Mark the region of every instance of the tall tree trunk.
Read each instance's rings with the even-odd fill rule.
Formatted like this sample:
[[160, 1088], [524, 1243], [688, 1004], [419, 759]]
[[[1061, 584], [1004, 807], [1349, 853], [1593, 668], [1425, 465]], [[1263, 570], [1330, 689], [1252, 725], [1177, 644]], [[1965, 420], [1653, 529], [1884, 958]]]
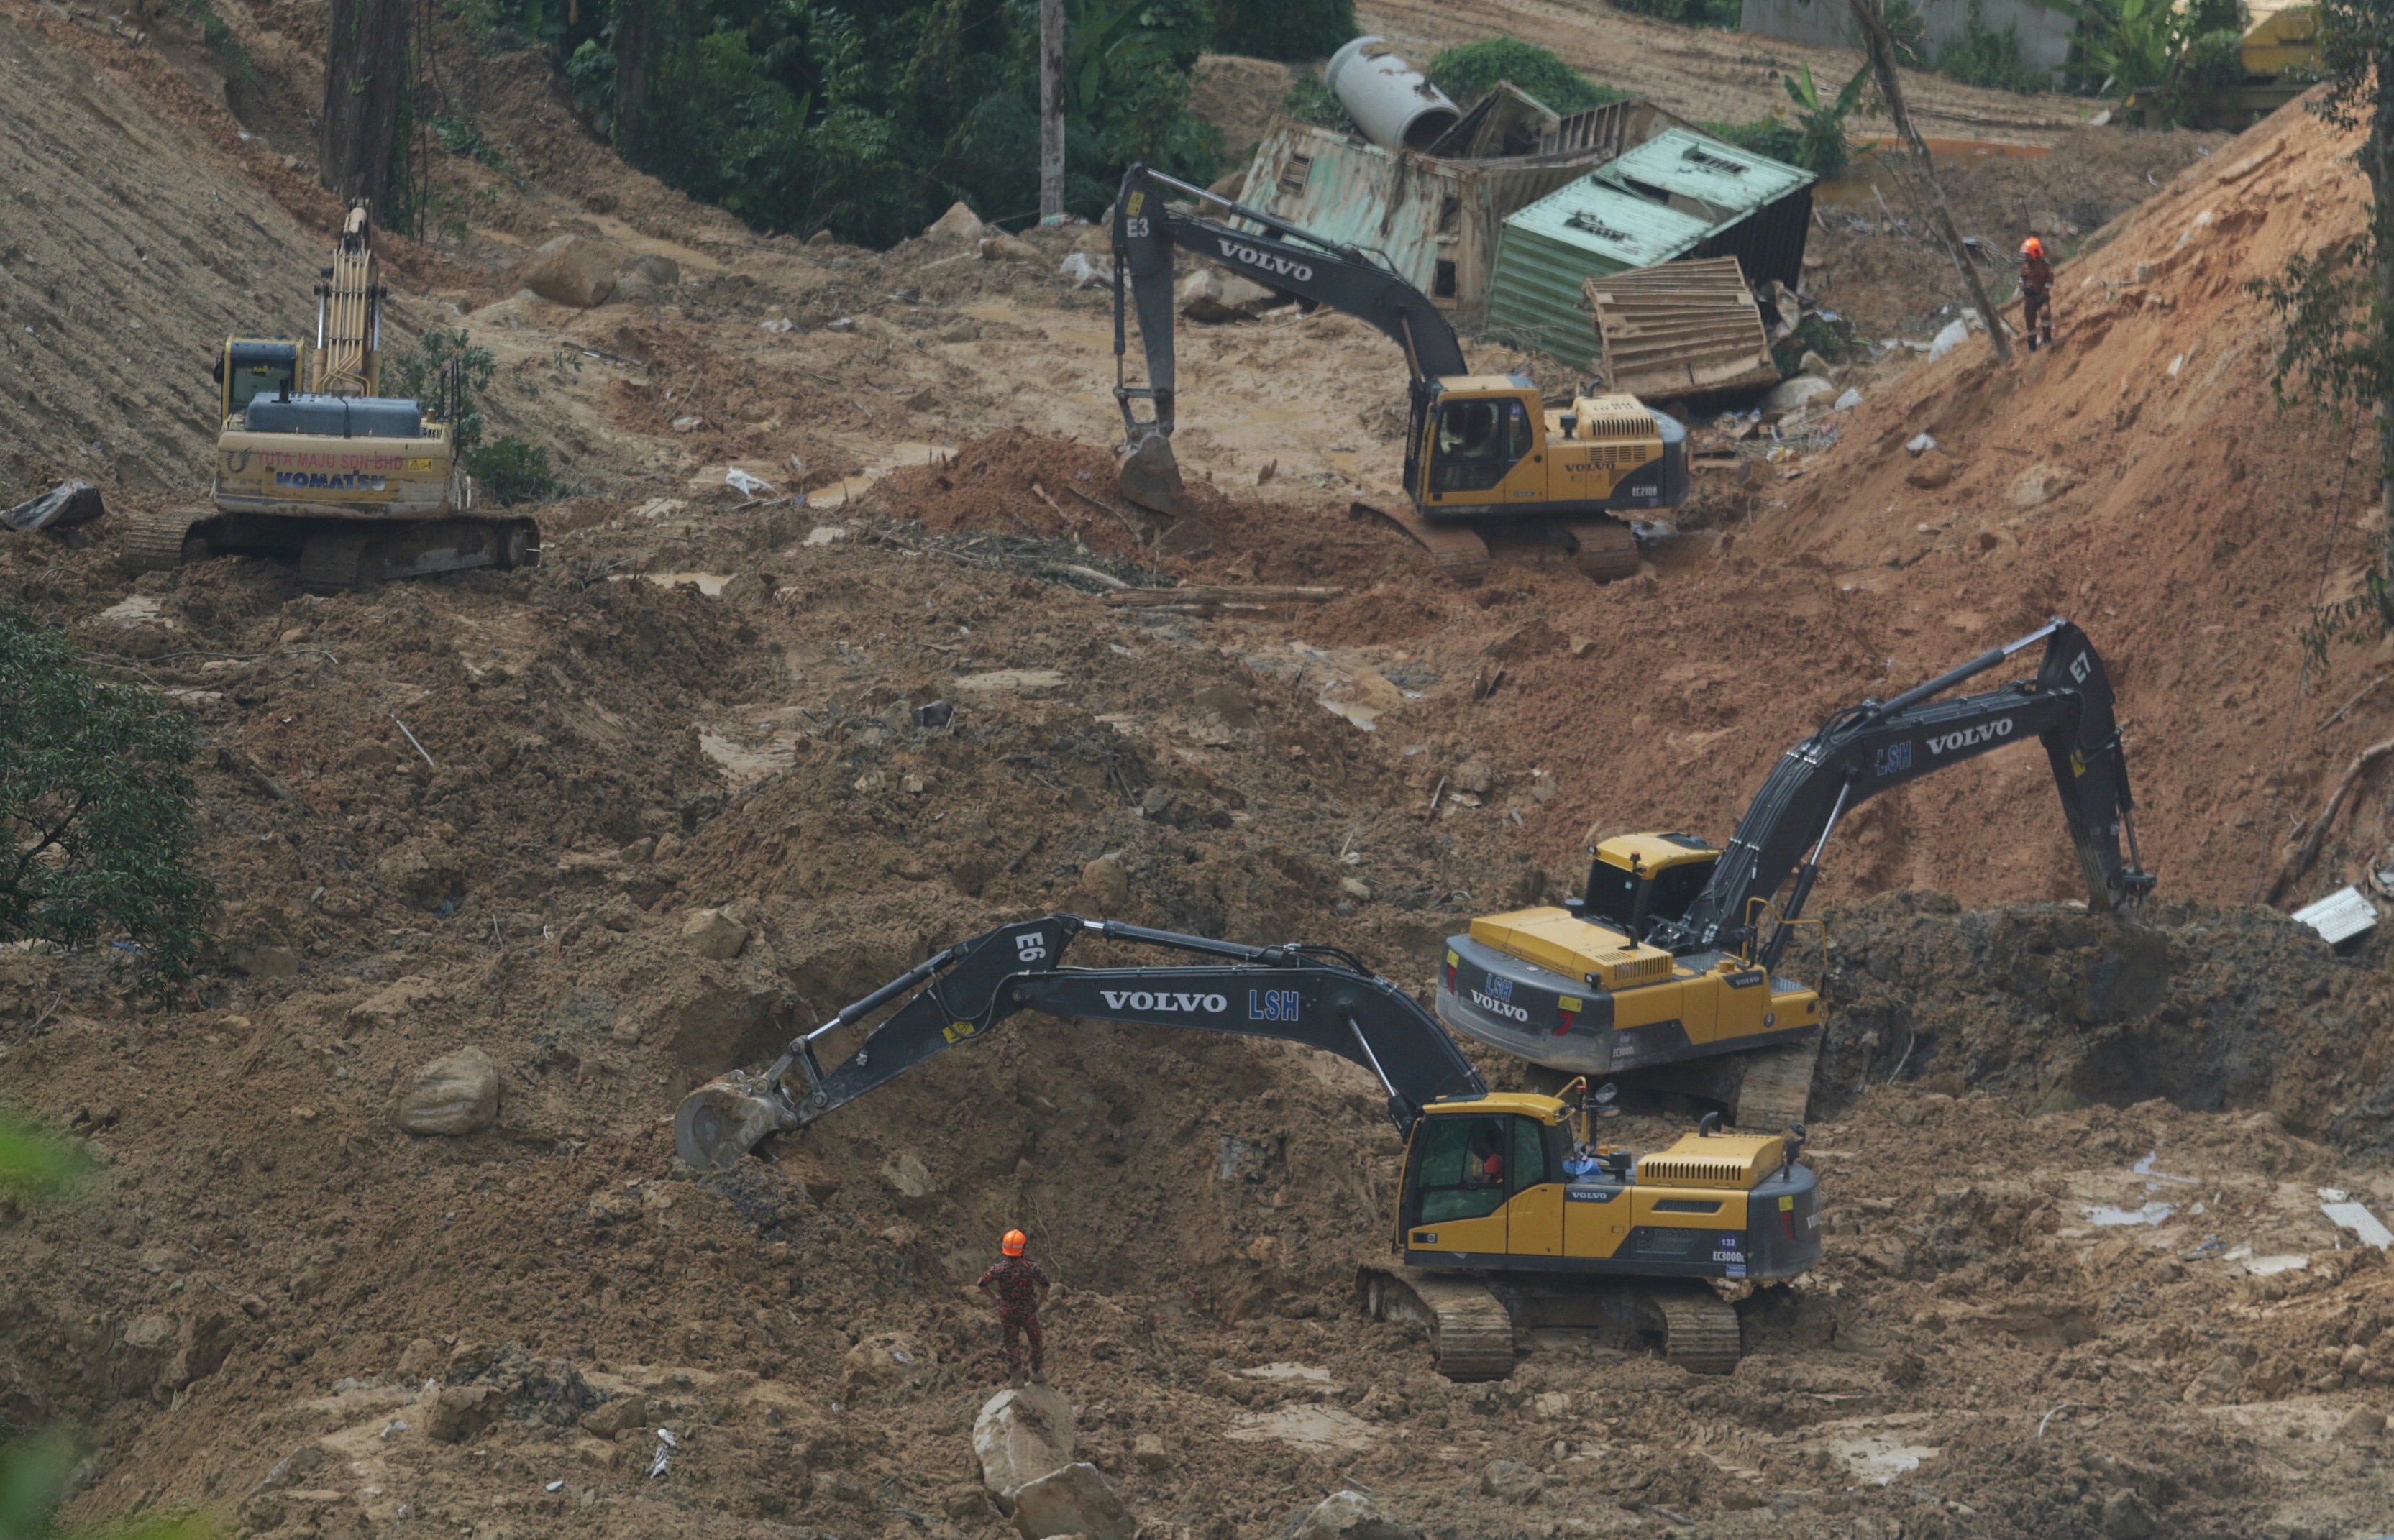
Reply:
[[1041, 159], [1039, 204], [1042, 220], [1060, 217], [1065, 211], [1065, 133], [1062, 74], [1065, 34], [1064, 0], [1040, 0]]
[[654, 43], [654, 0], [617, 0], [613, 46], [616, 61], [612, 138], [620, 154], [637, 165], [649, 91], [651, 60]]
[[1934, 170], [1928, 147], [1913, 125], [1902, 99], [1895, 43], [1884, 18], [1879, 0], [1848, 0], [1849, 7], [1861, 30], [1871, 66], [1892, 122], [1916, 159], [1928, 191], [1930, 223], [1957, 270], [1983, 322], [1998, 359], [2008, 364], [2013, 359], [2006, 326], [1996, 312], [1955, 226]]
[[379, 211], [387, 200], [393, 142], [404, 83], [411, 0], [332, 0], [320, 164], [322, 184], [349, 203], [366, 199]]

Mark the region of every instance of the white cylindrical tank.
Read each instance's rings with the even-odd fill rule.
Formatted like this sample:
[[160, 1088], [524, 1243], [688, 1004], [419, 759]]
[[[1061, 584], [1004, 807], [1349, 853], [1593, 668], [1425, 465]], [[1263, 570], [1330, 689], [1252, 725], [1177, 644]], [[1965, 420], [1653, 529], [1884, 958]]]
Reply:
[[1425, 150], [1461, 118], [1459, 108], [1428, 80], [1392, 52], [1367, 56], [1366, 48], [1383, 42], [1378, 36], [1362, 36], [1340, 47], [1324, 67], [1324, 82], [1370, 140], [1388, 150]]

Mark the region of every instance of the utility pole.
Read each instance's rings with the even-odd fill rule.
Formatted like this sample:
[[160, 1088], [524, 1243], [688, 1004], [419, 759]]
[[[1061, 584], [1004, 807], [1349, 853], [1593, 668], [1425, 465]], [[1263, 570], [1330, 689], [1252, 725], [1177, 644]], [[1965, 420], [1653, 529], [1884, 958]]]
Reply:
[[1861, 33], [1879, 90], [1894, 125], [1914, 154], [1929, 192], [1928, 210], [1931, 226], [1958, 270], [1983, 322], [1997, 358], [2006, 364], [2012, 362], [2012, 351], [2005, 325], [1993, 308], [1954, 224], [1935, 171], [1927, 145], [1914, 128], [1904, 104], [1899, 77], [1895, 44], [1877, 0], [1848, 0]]
[[1039, 0], [1040, 37], [1041, 147], [1039, 208], [1042, 222], [1061, 217], [1065, 211], [1065, 130], [1062, 77], [1065, 30], [1063, 0]]

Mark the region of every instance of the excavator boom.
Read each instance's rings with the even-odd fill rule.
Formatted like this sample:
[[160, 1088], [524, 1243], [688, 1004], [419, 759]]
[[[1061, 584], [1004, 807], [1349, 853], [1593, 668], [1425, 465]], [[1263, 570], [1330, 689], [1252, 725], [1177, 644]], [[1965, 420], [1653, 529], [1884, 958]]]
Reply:
[[[759, 1074], [730, 1076], [687, 1098], [677, 1120], [677, 1149], [694, 1166], [729, 1166], [771, 1134], [797, 1129], [1026, 1008], [1057, 1016], [1183, 1028], [1303, 1043], [1347, 1059], [1372, 1073], [1387, 1091], [1390, 1118], [1404, 1132], [1431, 1100], [1486, 1091], [1478, 1074], [1447, 1033], [1403, 991], [1333, 948], [1250, 946], [1059, 914], [997, 928], [939, 954], [793, 1042], [776, 1062]], [[1070, 941], [1084, 932], [1225, 960], [1218, 966], [1086, 969], [1058, 966]], [[825, 1071], [815, 1046], [835, 1030], [858, 1022], [913, 992], [846, 1060]]]

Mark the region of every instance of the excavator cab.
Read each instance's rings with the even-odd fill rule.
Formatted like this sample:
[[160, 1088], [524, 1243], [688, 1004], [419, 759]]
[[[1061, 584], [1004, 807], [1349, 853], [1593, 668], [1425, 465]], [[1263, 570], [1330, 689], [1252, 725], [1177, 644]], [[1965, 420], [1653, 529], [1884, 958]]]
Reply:
[[1696, 836], [1679, 833], [1617, 836], [1590, 848], [1591, 861], [1584, 899], [1565, 900], [1564, 907], [1586, 920], [1608, 925], [1633, 938], [1643, 938], [1654, 920], [1682, 918], [1711, 877], [1720, 853], [1717, 848]]
[[259, 396], [277, 397], [299, 393], [303, 388], [300, 377], [300, 344], [291, 338], [228, 338], [216, 362], [212, 375], [220, 387], [220, 420], [244, 412], [250, 401]]

